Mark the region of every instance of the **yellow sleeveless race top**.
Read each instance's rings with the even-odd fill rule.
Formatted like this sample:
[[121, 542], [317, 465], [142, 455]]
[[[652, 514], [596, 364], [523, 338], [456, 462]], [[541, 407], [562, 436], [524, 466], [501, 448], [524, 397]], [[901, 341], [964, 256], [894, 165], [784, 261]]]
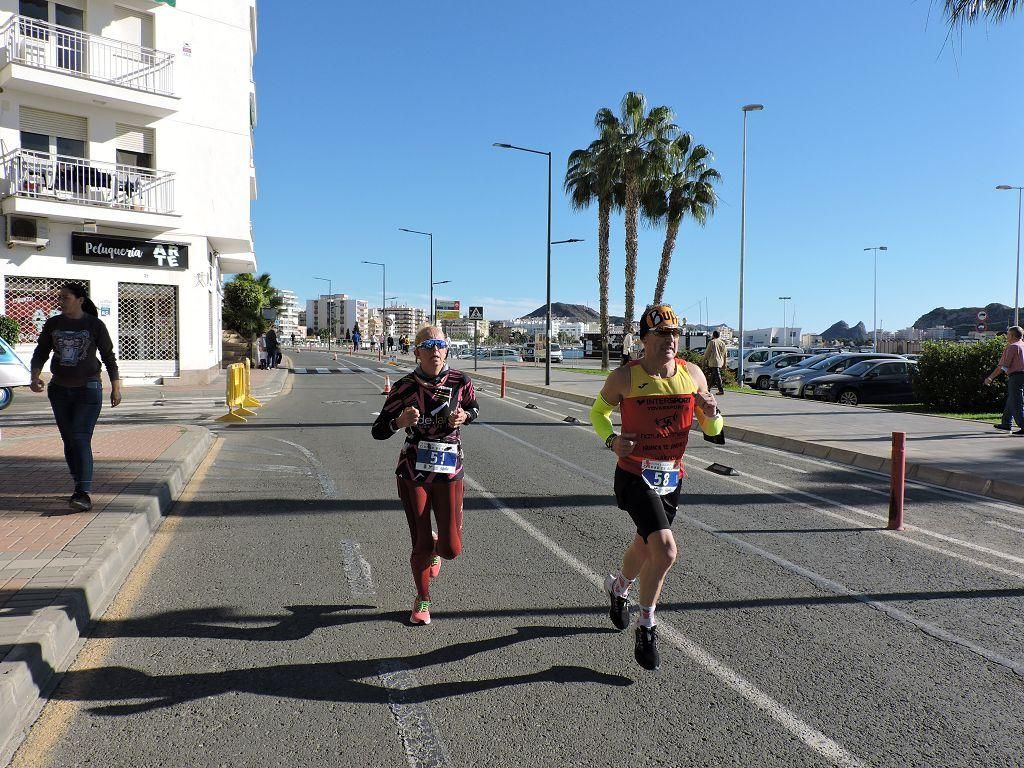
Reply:
[[676, 372], [670, 377], [662, 378], [649, 376], [639, 361], [629, 362], [630, 384], [629, 394], [619, 403], [623, 434], [633, 434], [636, 445], [630, 456], [618, 459], [618, 466], [631, 473], [641, 474], [643, 459], [675, 462], [680, 468], [694, 414], [696, 385], [686, 368], [685, 360], [676, 358]]

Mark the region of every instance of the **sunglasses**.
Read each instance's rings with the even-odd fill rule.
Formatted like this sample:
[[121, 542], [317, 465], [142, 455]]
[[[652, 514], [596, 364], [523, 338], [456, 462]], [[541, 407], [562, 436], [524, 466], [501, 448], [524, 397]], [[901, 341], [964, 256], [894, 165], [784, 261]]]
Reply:
[[430, 338], [432, 339], [427, 339], [416, 345], [417, 349], [427, 350], [434, 349], [448, 349], [448, 342], [443, 339], [438, 339]]
[[652, 329], [650, 332], [659, 337], [669, 337], [678, 338], [680, 335], [680, 329], [676, 328], [661, 328], [659, 329]]

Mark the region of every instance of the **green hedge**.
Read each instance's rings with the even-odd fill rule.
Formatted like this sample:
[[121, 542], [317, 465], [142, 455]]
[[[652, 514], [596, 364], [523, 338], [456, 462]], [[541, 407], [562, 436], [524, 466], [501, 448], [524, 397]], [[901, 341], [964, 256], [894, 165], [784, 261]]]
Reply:
[[[697, 351], [684, 349], [677, 352], [678, 356], [683, 358], [692, 363], [696, 364], [704, 371], [706, 376], [708, 375], [708, 370], [704, 363], [703, 353]], [[727, 386], [735, 386], [737, 382], [736, 375], [727, 367], [721, 370], [724, 384]]]
[[20, 326], [18, 322], [12, 318], [0, 315], [0, 338], [2, 338], [9, 344], [13, 346], [18, 343], [20, 334]]
[[1005, 376], [990, 386], [983, 385], [983, 380], [997, 365], [1006, 344], [1006, 337], [998, 337], [982, 342], [963, 344], [948, 342], [925, 342], [913, 382], [915, 393], [922, 403], [933, 410], [953, 412], [979, 412], [1002, 411], [1007, 392]]

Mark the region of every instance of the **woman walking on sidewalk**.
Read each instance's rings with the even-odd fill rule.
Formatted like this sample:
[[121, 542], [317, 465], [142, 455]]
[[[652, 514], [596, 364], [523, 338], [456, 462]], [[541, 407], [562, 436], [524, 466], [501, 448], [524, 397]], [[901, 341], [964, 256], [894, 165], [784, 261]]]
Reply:
[[[416, 593], [410, 620], [412, 624], [430, 624], [430, 581], [438, 576], [441, 558], [453, 559], [460, 554], [463, 504], [463, 459], [460, 427], [477, 419], [479, 411], [472, 380], [462, 371], [450, 369], [447, 363], [448, 343], [441, 328], [428, 326], [420, 329], [415, 338], [414, 354], [418, 364], [414, 372], [405, 376], [396, 383], [372, 427], [372, 436], [382, 441], [403, 430], [405, 436], [396, 471], [399, 497], [405, 510], [412, 541], [411, 564]], [[431, 510], [437, 522], [437, 535], [431, 529]]]
[[93, 474], [92, 435], [102, 407], [102, 382], [100, 376], [100, 363], [95, 356], [98, 350], [111, 382], [110, 406], [115, 407], [121, 402], [121, 384], [111, 338], [84, 286], [70, 281], [62, 287], [59, 294], [60, 314], [47, 320], [40, 334], [37, 346], [31, 360], [32, 380], [30, 387], [34, 392], [43, 392], [44, 386], [41, 377], [42, 368], [53, 352], [50, 368], [52, 375], [48, 388], [48, 396], [64, 446], [65, 457], [76, 486], [68, 503], [73, 511], [89, 511], [92, 507], [90, 495]]

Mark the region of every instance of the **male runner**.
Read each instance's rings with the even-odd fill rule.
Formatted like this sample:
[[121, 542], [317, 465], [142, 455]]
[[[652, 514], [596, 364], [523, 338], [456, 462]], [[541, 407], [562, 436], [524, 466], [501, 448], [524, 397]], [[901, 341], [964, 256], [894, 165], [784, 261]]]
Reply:
[[[476, 420], [479, 410], [472, 381], [462, 371], [450, 369], [447, 364], [448, 345], [441, 328], [430, 326], [420, 329], [415, 338], [414, 355], [418, 363], [416, 370], [397, 381], [372, 427], [372, 436], [383, 441], [402, 429], [406, 435], [396, 470], [399, 497], [405, 510], [412, 540], [411, 565], [417, 592], [410, 619], [413, 625], [430, 623], [430, 581], [440, 572], [440, 559], [454, 559], [461, 551], [463, 495], [463, 457], [460, 427]], [[434, 534], [431, 527], [431, 509], [436, 517], [438, 532]]]
[[[645, 356], [611, 372], [589, 415], [596, 431], [618, 458], [615, 474], [615, 494], [618, 507], [629, 513], [638, 531], [625, 553], [620, 571], [605, 578], [605, 589], [610, 599], [610, 616], [616, 628], [625, 629], [629, 626], [628, 590], [639, 577], [639, 606], [635, 642], [635, 658], [644, 669], [655, 670], [661, 665], [657, 646], [655, 608], [666, 576], [678, 553], [670, 527], [676, 514], [683, 471], [682, 461], [694, 415], [705, 433], [714, 437], [722, 432], [723, 421], [700, 367], [677, 357], [680, 328], [678, 318], [669, 305], [648, 306], [641, 319], [639, 333]], [[616, 405], [621, 410], [622, 434], [614, 434], [611, 416]]]

